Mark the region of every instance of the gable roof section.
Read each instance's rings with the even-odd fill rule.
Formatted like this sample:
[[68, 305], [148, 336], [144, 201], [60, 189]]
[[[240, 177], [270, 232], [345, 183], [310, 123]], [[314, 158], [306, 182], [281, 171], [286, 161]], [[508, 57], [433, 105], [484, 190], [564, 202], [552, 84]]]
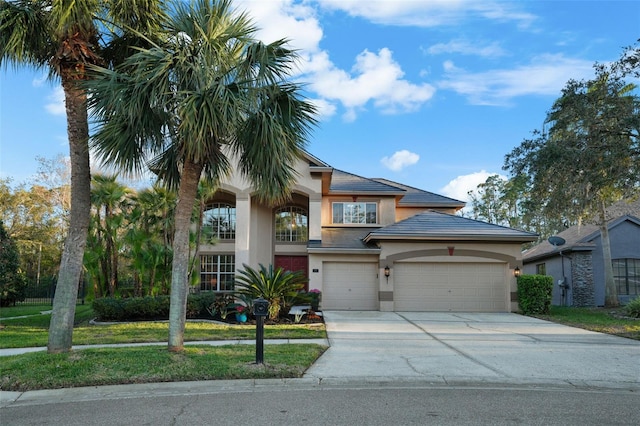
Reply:
[[308, 162], [311, 169], [325, 169], [330, 172], [333, 168], [328, 164], [314, 156], [307, 151], [305, 150], [301, 150], [302, 152], [302, 157], [306, 159]]
[[406, 191], [395, 186], [390, 185], [339, 170], [334, 169], [329, 190], [331, 194], [364, 195], [404, 195]]
[[462, 201], [443, 196], [427, 191], [416, 188], [386, 179], [382, 178], [375, 178], [371, 180], [393, 186], [406, 191], [405, 195], [398, 201], [398, 206], [407, 207], [425, 207], [434, 208], [438, 207], [457, 208], [463, 208], [466, 203]]
[[[594, 239], [600, 236], [600, 232], [599, 227], [593, 224], [583, 224], [570, 227], [556, 235], [563, 238], [566, 241], [564, 245], [558, 247], [554, 246], [546, 240], [524, 252], [523, 257], [523, 262], [531, 262], [543, 258], [553, 256], [561, 251], [566, 252], [571, 251], [592, 250], [595, 246]], [[610, 230], [627, 221], [630, 221], [640, 226], [640, 218], [630, 215], [624, 215], [609, 221], [608, 228]]]
[[388, 226], [374, 230], [363, 239], [366, 243], [377, 240], [431, 240], [436, 241], [440, 240], [453, 241], [493, 241], [516, 242], [520, 243], [533, 241], [537, 239], [537, 234], [471, 219], [455, 215], [434, 211], [427, 211]]

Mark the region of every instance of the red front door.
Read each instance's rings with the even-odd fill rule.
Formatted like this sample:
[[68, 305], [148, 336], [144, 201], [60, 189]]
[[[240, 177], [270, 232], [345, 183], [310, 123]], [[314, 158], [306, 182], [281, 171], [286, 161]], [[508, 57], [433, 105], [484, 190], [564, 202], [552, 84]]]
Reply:
[[[281, 267], [286, 270], [291, 271], [303, 271], [304, 276], [308, 278], [308, 260], [307, 256], [294, 256], [276, 255], [274, 259], [274, 267], [276, 268]], [[305, 285], [305, 291], [308, 291], [308, 282]]]

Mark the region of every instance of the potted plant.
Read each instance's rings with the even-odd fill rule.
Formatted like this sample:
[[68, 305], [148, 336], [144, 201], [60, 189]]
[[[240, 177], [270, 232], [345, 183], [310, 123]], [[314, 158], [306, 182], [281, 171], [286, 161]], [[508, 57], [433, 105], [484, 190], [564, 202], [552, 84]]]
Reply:
[[235, 317], [237, 322], [241, 323], [245, 323], [248, 319], [247, 314], [247, 310], [245, 306], [243, 305], [237, 305], [235, 309], [236, 310]]

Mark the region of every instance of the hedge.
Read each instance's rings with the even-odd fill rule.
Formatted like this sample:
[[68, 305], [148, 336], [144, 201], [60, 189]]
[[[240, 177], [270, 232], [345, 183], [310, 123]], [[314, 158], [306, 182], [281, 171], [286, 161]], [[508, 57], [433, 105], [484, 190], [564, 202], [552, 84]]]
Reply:
[[[92, 302], [92, 307], [99, 321], [120, 321], [131, 320], [135, 321], [146, 320], [165, 320], [169, 318], [170, 296], [166, 295], [153, 296], [126, 298], [103, 298], [97, 299]], [[212, 292], [200, 293], [202, 294], [188, 295], [187, 302], [187, 318], [209, 318], [212, 316], [206, 309], [215, 301], [216, 293]]]
[[524, 315], [537, 314], [548, 314], [551, 302], [553, 285], [553, 277], [544, 275], [523, 275], [517, 278], [518, 296], [518, 301], [520, 309]]

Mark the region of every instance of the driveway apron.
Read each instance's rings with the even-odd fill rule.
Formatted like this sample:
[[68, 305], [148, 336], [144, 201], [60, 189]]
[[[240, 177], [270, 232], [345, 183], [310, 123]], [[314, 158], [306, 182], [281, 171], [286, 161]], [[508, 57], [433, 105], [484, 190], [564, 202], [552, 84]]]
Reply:
[[443, 313], [348, 311], [324, 311], [330, 347], [306, 373], [305, 377], [329, 380], [359, 379], [380, 381], [415, 380], [446, 383], [469, 382], [522, 384], [569, 384], [577, 386], [608, 387], [640, 389], [640, 341], [597, 333], [510, 313]]

